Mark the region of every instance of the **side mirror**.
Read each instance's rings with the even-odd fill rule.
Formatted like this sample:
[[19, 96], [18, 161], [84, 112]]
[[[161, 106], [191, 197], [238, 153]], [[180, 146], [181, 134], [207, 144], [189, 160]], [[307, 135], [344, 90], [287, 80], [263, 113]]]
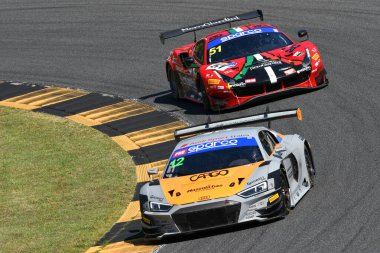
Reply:
[[302, 30], [298, 31], [298, 37], [301, 38], [307, 36], [307, 39], [309, 39], [309, 38], [308, 34], [306, 30]]
[[151, 168], [147, 170], [148, 175], [151, 176], [159, 174], [158, 173], [158, 168]]
[[186, 66], [186, 67], [190, 67], [195, 68], [193, 67], [198, 67], [198, 64], [196, 64], [193, 57], [186, 57], [185, 59], [184, 57], [184, 62]]
[[186, 67], [190, 67], [194, 62], [194, 58], [192, 57], [186, 57], [185, 59], [184, 57], [184, 62], [186, 66]]

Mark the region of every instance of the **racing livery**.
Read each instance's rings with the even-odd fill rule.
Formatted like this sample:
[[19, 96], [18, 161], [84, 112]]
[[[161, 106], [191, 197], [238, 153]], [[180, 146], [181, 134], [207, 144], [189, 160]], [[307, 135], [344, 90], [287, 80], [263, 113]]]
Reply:
[[[220, 110], [232, 108], [251, 102], [266, 98], [275, 97], [287, 93], [324, 88], [328, 83], [325, 70], [320, 53], [315, 45], [307, 40], [295, 42], [279, 29], [267, 23], [253, 23], [215, 32], [197, 41], [195, 37], [193, 43], [172, 49], [166, 63], [166, 72], [172, 93], [176, 100], [184, 98], [203, 104], [206, 110]], [[196, 31], [218, 25], [259, 17], [263, 20], [263, 15], [261, 10], [256, 11], [166, 32], [160, 34], [161, 41], [190, 32]], [[306, 30], [302, 30], [297, 34], [301, 37], [308, 36]]]
[[315, 172], [309, 143], [302, 137], [296, 134], [292, 135], [284, 135], [265, 127], [245, 127], [216, 131], [220, 128], [278, 118], [296, 116], [301, 120], [301, 111], [297, 110], [276, 112], [219, 122], [176, 130], [175, 137], [209, 131], [180, 141], [175, 148], [160, 179], [149, 182], [142, 186], [139, 196], [143, 230], [147, 238], [160, 238], [164, 236], [191, 232], [241, 223], [254, 220], [261, 221], [285, 216], [300, 200], [313, 185]]

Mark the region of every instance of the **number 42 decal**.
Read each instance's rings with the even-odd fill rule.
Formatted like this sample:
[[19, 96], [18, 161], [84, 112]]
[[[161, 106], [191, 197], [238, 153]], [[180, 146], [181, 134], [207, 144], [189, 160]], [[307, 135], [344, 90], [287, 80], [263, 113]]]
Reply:
[[182, 166], [185, 159], [184, 157], [179, 157], [181, 158], [175, 159], [174, 160], [170, 162], [170, 170], [167, 172], [172, 173], [174, 171], [176, 167]]

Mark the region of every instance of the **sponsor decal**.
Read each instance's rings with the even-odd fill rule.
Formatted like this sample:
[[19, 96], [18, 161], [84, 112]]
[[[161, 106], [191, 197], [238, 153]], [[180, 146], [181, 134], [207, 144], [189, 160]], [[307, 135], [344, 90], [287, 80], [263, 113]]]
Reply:
[[290, 68], [290, 69], [284, 71], [285, 76], [286, 75], [290, 75], [296, 73], [295, 69], [294, 68]]
[[315, 62], [315, 67], [318, 67], [320, 63], [320, 60], [319, 60]]
[[311, 52], [312, 51], [313, 52], [317, 52], [317, 49], [316, 48], [312, 48]]
[[186, 155], [187, 153], [187, 149], [182, 149], [184, 150], [180, 150], [176, 152], [173, 154], [173, 158], [174, 158]]
[[226, 87], [222, 86], [217, 86], [218, 91], [219, 90], [222, 90]]
[[204, 143], [189, 147], [188, 150], [188, 152], [189, 154], [205, 150], [210, 149], [218, 148], [220, 147], [224, 147], [237, 146], [238, 144], [238, 139], [227, 139], [227, 140], [208, 142]]
[[278, 60], [274, 60], [276, 61], [270, 61], [266, 62], [256, 65], [250, 67], [250, 70], [253, 70], [261, 68], [270, 66], [274, 65], [278, 65], [282, 64], [282, 62]]
[[258, 33], [262, 33], [263, 32], [262, 29], [254, 29], [252, 30], [242, 31], [232, 34], [231, 34], [220, 39], [222, 41], [220, 42], [225, 42], [236, 38], [249, 35]]
[[297, 71], [298, 74], [306, 71], [310, 71], [311, 69], [311, 67], [309, 66], [305, 66], [307, 67], [304, 67], [298, 70]]
[[163, 198], [161, 197], [156, 196], [152, 195], [148, 198], [157, 200], [161, 202], [163, 201]]
[[245, 79], [245, 83], [248, 83], [246, 84], [251, 83], [255, 83], [256, 82], [256, 78], [251, 78], [249, 79]]
[[202, 196], [198, 198], [199, 201], [203, 201], [208, 200], [211, 198], [210, 195], [206, 195], [208, 196]]
[[253, 180], [254, 181], [247, 182], [248, 187], [249, 186], [259, 181], [264, 181], [267, 179], [263, 176], [262, 176], [258, 178]]
[[229, 62], [227, 63], [221, 63], [213, 64], [207, 67], [206, 70], [215, 70], [224, 71], [229, 68], [233, 68], [238, 64], [235, 62]]
[[278, 30], [273, 28], [264, 27], [262, 28], [257, 28], [244, 31], [237, 32], [214, 40], [209, 43], [208, 45], [208, 49], [212, 48], [221, 43], [231, 40], [241, 37], [245, 36], [250, 35], [261, 33], [274, 32], [278, 32]]
[[212, 190], [216, 188], [219, 188], [223, 186], [222, 184], [217, 184], [215, 185], [209, 185], [202, 187], [195, 188], [187, 190], [187, 193], [196, 192], [205, 191]]
[[293, 56], [298, 57], [302, 56], [304, 54], [302, 52], [298, 51], [296, 51], [293, 55]]
[[[171, 190], [167, 192], [169, 193], [171, 197], [173, 197], [175, 190]], [[181, 196], [181, 193], [180, 192], [176, 192], [175, 196], [177, 196], [177, 197]]]
[[229, 18], [225, 18], [221, 20], [214, 21], [203, 23], [203, 24], [191, 27], [183, 28], [180, 30], [183, 32], [188, 32], [212, 26], [227, 23], [232, 21], [236, 21], [241, 19], [237, 16], [234, 17]]
[[227, 170], [220, 170], [218, 171], [213, 171], [205, 173], [197, 174], [190, 177], [190, 181], [194, 182], [200, 179], [212, 178], [220, 176], [225, 176], [230, 172]]
[[208, 84], [211, 85], [216, 85], [220, 83], [220, 80], [218, 79], [208, 79]]
[[238, 82], [240, 83], [230, 84], [228, 84], [229, 89], [230, 88], [243, 87], [247, 86], [246, 85], [246, 83], [242, 82]]
[[313, 60], [316, 61], [320, 58], [319, 54], [317, 53], [315, 53], [312, 57]]
[[256, 139], [250, 136], [242, 135], [235, 135], [233, 136], [224, 136], [216, 138], [209, 138], [194, 142], [184, 144], [177, 150], [173, 154], [170, 159], [171, 167], [178, 167], [186, 160], [182, 159], [190, 155], [196, 154], [213, 150], [217, 150], [221, 149], [230, 148], [241, 146], [258, 146]]
[[215, 76], [212, 74], [207, 74], [205, 75], [207, 79], [208, 78]]

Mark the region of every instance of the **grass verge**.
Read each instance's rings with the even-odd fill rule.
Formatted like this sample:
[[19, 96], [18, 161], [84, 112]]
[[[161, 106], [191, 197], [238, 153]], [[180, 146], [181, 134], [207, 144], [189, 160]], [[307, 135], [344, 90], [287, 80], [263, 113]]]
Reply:
[[105, 233], [122, 214], [132, 196], [135, 185], [135, 173], [134, 166], [128, 154], [106, 136], [95, 130], [61, 118], [49, 115], [0, 106], [0, 246], [0, 252], [83, 252]]

